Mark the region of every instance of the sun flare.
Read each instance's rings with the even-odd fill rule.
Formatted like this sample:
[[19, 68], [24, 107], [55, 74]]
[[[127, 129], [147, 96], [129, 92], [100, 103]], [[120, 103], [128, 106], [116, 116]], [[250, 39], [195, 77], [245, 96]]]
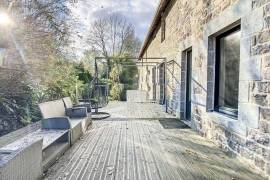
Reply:
[[2, 26], [6, 26], [12, 24], [12, 20], [10, 18], [7, 13], [0, 12], [0, 25]]

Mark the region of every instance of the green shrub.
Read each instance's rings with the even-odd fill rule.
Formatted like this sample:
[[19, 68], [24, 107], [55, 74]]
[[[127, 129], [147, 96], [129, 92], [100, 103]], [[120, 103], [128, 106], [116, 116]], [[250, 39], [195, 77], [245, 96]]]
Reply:
[[[110, 99], [113, 100], [122, 100], [120, 101], [126, 100], [126, 91], [129, 90], [133, 89], [137, 89], [138, 75], [138, 70], [136, 65], [133, 61], [119, 58], [116, 58], [112, 60], [111, 64], [112, 66], [111, 71], [109, 76], [110, 92]], [[122, 66], [121, 63], [129, 64], [129, 66]]]
[[121, 99], [121, 95], [123, 91], [124, 87], [124, 85], [119, 83], [114, 83], [111, 88], [110, 92], [110, 96], [111, 100], [116, 100], [120, 101]]
[[28, 81], [29, 77], [28, 73], [22, 71], [18, 71], [2, 70], [0, 81], [1, 86], [0, 87], [0, 114], [5, 117], [11, 117], [16, 120], [20, 124], [25, 125], [30, 123], [41, 119], [41, 115], [38, 108], [38, 99], [36, 93], [35, 86], [32, 85], [30, 81]]
[[71, 97], [73, 101], [77, 101], [77, 93], [81, 92], [83, 88], [83, 83], [79, 79], [75, 66], [71, 63], [67, 61], [63, 60], [58, 60], [54, 65], [49, 71], [50, 71], [50, 78], [46, 80], [48, 81], [46, 83], [47, 88], [46, 92], [48, 95], [50, 100], [51, 99], [58, 99], [63, 97], [70, 96]]

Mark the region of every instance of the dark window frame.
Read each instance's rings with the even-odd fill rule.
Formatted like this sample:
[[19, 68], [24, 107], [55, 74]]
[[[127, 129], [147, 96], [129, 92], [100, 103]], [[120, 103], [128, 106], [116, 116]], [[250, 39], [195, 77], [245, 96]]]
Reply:
[[[220, 107], [219, 104], [219, 92], [220, 72], [220, 39], [237, 32], [241, 31], [241, 25], [239, 24], [233, 28], [221, 34], [216, 37], [216, 43], [215, 64], [215, 81], [214, 106], [214, 111], [224, 114], [231, 117], [236, 118], [238, 117], [238, 108], [236, 109], [224, 107]], [[240, 67], [239, 70], [240, 72]]]
[[161, 42], [163, 42], [166, 38], [166, 19], [164, 15], [162, 15], [161, 20]]
[[[192, 71], [193, 60], [192, 62], [193, 56], [193, 51], [192, 46], [184, 51], [186, 64], [186, 70], [185, 85], [186, 83], [185, 92], [185, 119], [189, 121], [191, 120], [192, 116], [192, 109], [191, 104], [188, 104], [188, 102], [189, 97], [191, 101], [192, 97]], [[191, 56], [190, 55], [191, 59], [189, 60], [188, 61], [188, 56], [189, 52]], [[191, 79], [189, 79], [190, 77]], [[190, 114], [187, 114], [188, 113]]]

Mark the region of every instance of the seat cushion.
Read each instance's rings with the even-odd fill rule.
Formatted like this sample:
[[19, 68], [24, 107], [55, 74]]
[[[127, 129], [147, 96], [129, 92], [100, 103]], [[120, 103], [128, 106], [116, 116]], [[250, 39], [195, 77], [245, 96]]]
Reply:
[[60, 117], [65, 116], [65, 108], [64, 104], [62, 100], [56, 100], [54, 101], [45, 102], [40, 104], [39, 103], [39, 107], [42, 115], [44, 119], [56, 117]]
[[43, 144], [42, 148], [43, 150], [45, 149], [56, 141], [63, 136], [69, 131], [67, 130], [44, 130], [41, 129], [29, 135], [30, 136], [37, 138], [43, 138]]

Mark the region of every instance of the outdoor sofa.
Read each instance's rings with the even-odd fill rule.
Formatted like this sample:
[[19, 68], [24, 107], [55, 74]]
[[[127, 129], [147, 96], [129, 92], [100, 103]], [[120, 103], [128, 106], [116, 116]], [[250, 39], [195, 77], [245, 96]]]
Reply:
[[41, 129], [40, 129], [22, 137], [22, 138], [15, 141], [1, 148], [0, 149], [0, 170], [1, 178], [9, 180], [26, 180], [38, 179], [42, 177], [42, 173], [46, 171], [60, 156], [84, 134], [91, 123], [91, 107], [89, 113], [89, 104], [81, 104], [78, 106], [73, 106], [71, 99], [67, 97], [59, 100], [46, 102], [39, 104], [39, 107], [43, 118], [41, 122]]

